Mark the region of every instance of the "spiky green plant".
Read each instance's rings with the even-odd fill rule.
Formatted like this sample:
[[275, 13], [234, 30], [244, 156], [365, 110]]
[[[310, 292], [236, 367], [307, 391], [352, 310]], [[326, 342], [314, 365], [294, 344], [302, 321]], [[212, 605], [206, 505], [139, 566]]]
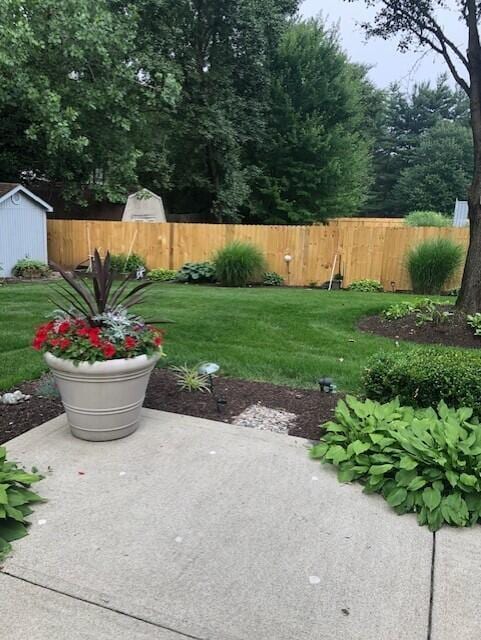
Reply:
[[453, 277], [462, 264], [464, 252], [463, 247], [446, 238], [435, 238], [421, 243], [408, 252], [406, 262], [414, 292], [425, 294], [437, 294], [441, 292], [449, 279]]
[[250, 283], [261, 281], [263, 274], [266, 270], [266, 261], [262, 251], [251, 243], [235, 241], [220, 249], [215, 256], [214, 261], [217, 277], [219, 281], [223, 286], [236, 287], [243, 287]]

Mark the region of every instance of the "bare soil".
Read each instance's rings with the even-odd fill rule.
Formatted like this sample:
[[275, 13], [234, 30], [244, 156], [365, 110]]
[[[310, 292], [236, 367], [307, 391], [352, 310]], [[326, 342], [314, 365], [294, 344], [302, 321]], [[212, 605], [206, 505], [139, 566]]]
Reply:
[[[153, 373], [149, 385], [144, 405], [149, 408], [178, 413], [231, 423], [233, 419], [250, 406], [258, 403], [271, 408], [285, 410], [297, 415], [296, 423], [289, 431], [289, 435], [318, 440], [321, 434], [321, 424], [331, 419], [337, 402], [343, 396], [337, 395], [321, 394], [319, 390], [298, 389], [266, 383], [221, 377], [215, 378], [214, 393], [180, 391], [172, 373], [166, 369], [156, 369]], [[63, 409], [60, 399], [50, 393], [46, 394], [45, 389], [49, 387], [43, 380], [24, 384], [19, 387], [24, 393], [33, 395], [29, 401], [15, 405], [0, 405], [0, 443], [5, 442], [61, 414]]]

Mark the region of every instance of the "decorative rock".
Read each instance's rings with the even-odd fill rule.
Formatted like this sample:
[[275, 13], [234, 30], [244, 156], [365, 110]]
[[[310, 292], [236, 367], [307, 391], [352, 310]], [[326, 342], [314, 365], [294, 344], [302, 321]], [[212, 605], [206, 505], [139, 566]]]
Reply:
[[29, 395], [23, 394], [19, 389], [14, 392], [8, 392], [0, 396], [0, 400], [3, 404], [10, 405], [14, 405], [25, 401], [30, 399], [32, 397]]
[[283, 433], [287, 434], [289, 430], [295, 423], [298, 415], [282, 410], [269, 408], [259, 404], [248, 406], [239, 416], [233, 419], [233, 424], [250, 428], [266, 431], [272, 431], [278, 433]]

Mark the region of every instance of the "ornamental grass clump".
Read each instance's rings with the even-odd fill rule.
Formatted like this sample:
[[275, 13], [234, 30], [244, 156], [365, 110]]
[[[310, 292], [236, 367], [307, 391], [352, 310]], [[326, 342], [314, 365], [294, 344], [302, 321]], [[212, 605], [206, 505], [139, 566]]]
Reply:
[[400, 405], [398, 398], [384, 405], [370, 400], [362, 402], [348, 395], [345, 402], [341, 400], [336, 408], [334, 420], [324, 425], [326, 432], [319, 444], [311, 448], [310, 457], [337, 466], [339, 482], [360, 481], [364, 486], [364, 492], [381, 494], [392, 508], [400, 515], [410, 512], [416, 513], [419, 524], [428, 526], [434, 532], [444, 524], [462, 527], [470, 526], [480, 521], [481, 515], [481, 425], [472, 418], [472, 410], [468, 408], [452, 409], [442, 401], [436, 409], [417, 409]]
[[408, 252], [406, 262], [414, 292], [424, 294], [440, 294], [449, 279], [453, 277], [463, 262], [464, 249], [447, 238], [436, 238], [419, 244]]
[[147, 281], [137, 285], [131, 284], [134, 274], [130, 274], [114, 287], [115, 272], [111, 264], [109, 252], [103, 262], [96, 249], [94, 256], [91, 285], [52, 262], [53, 267], [60, 272], [68, 287], [59, 286], [56, 291], [57, 299], [52, 301], [57, 307], [53, 319], [38, 328], [32, 345], [36, 350], [78, 363], [130, 358], [141, 355], [153, 356], [162, 352], [162, 331], [129, 310], [143, 300], [143, 290], [153, 283]]
[[259, 248], [252, 244], [244, 242], [234, 241], [218, 251], [214, 259], [217, 278], [221, 285], [231, 287], [243, 287], [251, 283], [260, 282], [266, 270], [266, 261], [262, 252]]

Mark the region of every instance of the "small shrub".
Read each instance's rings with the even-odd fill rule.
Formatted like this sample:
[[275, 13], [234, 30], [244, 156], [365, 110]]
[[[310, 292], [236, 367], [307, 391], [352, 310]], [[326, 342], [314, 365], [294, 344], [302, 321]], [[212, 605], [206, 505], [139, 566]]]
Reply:
[[415, 305], [409, 302], [400, 302], [389, 306], [387, 309], [383, 310], [382, 314], [385, 319], [390, 320], [395, 320], [400, 319], [407, 316], [415, 311]]
[[310, 457], [336, 465], [340, 482], [361, 481], [365, 493], [380, 493], [399, 515], [415, 511], [419, 525], [426, 525], [434, 532], [445, 523], [461, 527], [475, 525], [481, 518], [481, 425], [471, 420], [472, 410], [468, 408], [451, 409], [442, 401], [436, 409], [417, 409], [401, 406], [398, 399], [383, 405], [369, 400], [362, 402], [348, 396], [345, 401], [340, 401], [335, 412], [335, 420], [324, 425], [326, 432], [320, 443], [311, 449]]
[[426, 298], [415, 303], [405, 302], [397, 303], [389, 307], [382, 312], [383, 317], [388, 320], [396, 320], [407, 316], [411, 314], [415, 314], [418, 326], [428, 322], [436, 324], [440, 324], [445, 322], [454, 314], [445, 310], [429, 298]]
[[187, 263], [176, 273], [176, 278], [179, 282], [194, 283], [198, 283], [215, 282], [215, 265], [211, 262], [190, 262], [192, 263]]
[[11, 550], [11, 542], [27, 535], [28, 522], [26, 518], [33, 513], [29, 505], [43, 500], [38, 495], [26, 488], [41, 480], [41, 476], [35, 473], [29, 473], [19, 468], [15, 462], [7, 462], [6, 448], [0, 447], [0, 558], [3, 559]]
[[147, 266], [144, 258], [137, 254], [131, 254], [129, 257], [125, 254], [112, 254], [110, 257], [112, 270], [117, 273], [131, 273], [136, 272], [139, 268]]
[[236, 241], [227, 245], [217, 252], [214, 260], [217, 278], [222, 285], [233, 287], [243, 287], [250, 283], [261, 281], [263, 272], [265, 272], [266, 262], [263, 254], [261, 250], [252, 244], [243, 242]]
[[265, 272], [263, 278], [263, 286], [282, 286], [284, 283], [284, 278], [275, 272]]
[[409, 351], [375, 355], [369, 362], [363, 373], [363, 385], [366, 396], [376, 401], [387, 402], [398, 396], [402, 404], [423, 407], [436, 407], [442, 399], [451, 407], [469, 406], [473, 409], [476, 416], [481, 417], [481, 356], [476, 350], [464, 351], [442, 348], [414, 348]]
[[49, 266], [40, 261], [26, 258], [17, 261], [12, 271], [15, 277], [36, 278], [49, 276], [50, 272]]
[[374, 292], [382, 292], [383, 288], [380, 282], [376, 280], [370, 279], [362, 279], [360, 280], [354, 281], [349, 285], [348, 290], [352, 291], [367, 292], [365, 293]]
[[210, 392], [210, 388], [209, 379], [207, 375], [199, 373], [198, 367], [189, 367], [188, 365], [178, 366], [172, 367], [179, 389], [191, 392], [199, 391], [202, 392]]
[[467, 324], [474, 329], [474, 334], [477, 336], [481, 336], [481, 313], [475, 313], [475, 314], [467, 316]]
[[463, 248], [446, 238], [438, 238], [423, 242], [408, 252], [407, 259], [407, 266], [411, 278], [413, 290], [418, 293], [431, 294], [439, 294], [447, 282], [456, 272], [461, 265], [464, 253]]
[[452, 222], [450, 218], [438, 212], [432, 211], [413, 211], [404, 218], [404, 222], [406, 226], [415, 227], [448, 227], [452, 226]]
[[157, 268], [149, 271], [147, 276], [149, 280], [162, 282], [165, 281], [171, 281], [175, 280], [177, 275], [177, 271], [175, 270], [164, 268]]

